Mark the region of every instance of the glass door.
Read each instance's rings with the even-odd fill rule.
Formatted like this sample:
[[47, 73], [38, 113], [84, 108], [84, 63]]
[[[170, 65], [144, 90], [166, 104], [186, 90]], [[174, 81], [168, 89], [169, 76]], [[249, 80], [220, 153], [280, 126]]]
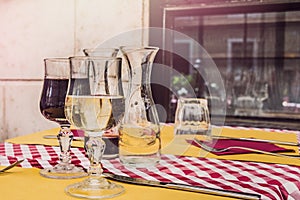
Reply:
[[[300, 118], [300, 9], [299, 2], [270, 2], [261, 4], [257, 2], [245, 4], [223, 3], [214, 1], [212, 4], [190, 5], [181, 4], [176, 6], [168, 5], [164, 6], [164, 27], [180, 32], [199, 42], [212, 58], [220, 71], [226, 90], [226, 97], [222, 98], [218, 93], [218, 85], [213, 82], [202, 81], [202, 75], [198, 74], [196, 68], [200, 67], [203, 60], [200, 55], [200, 50], [194, 47], [190, 41], [175, 37], [168, 41], [161, 41], [165, 43], [171, 43], [172, 47], [183, 52], [189, 60], [185, 60], [181, 56], [173, 55], [164, 58], [170, 66], [183, 74], [185, 79], [192, 85], [197, 96], [206, 98], [211, 101], [219, 101], [226, 104], [226, 111], [215, 109], [214, 115], [226, 115], [226, 122], [230, 125], [238, 125], [272, 127], [278, 125], [282, 128], [283, 123], [285, 128], [300, 127], [297, 122]], [[174, 116], [176, 99], [179, 96], [189, 96], [185, 87], [184, 82], [180, 77], [171, 75], [171, 91], [168, 96], [169, 105], [164, 105], [168, 111], [168, 120], [172, 121]]]

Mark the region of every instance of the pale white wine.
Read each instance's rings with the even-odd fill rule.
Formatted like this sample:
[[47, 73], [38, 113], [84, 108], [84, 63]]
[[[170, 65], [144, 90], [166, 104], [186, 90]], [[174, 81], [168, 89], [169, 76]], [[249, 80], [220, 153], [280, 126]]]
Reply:
[[74, 125], [78, 128], [82, 129], [86, 131], [97, 132], [107, 130], [115, 126], [122, 118], [124, 114], [125, 108], [125, 100], [123, 96], [117, 95], [105, 95], [83, 96], [77, 96], [67, 95], [66, 99], [65, 108], [65, 113], [68, 120]]
[[150, 123], [141, 123], [139, 124], [121, 124], [119, 131], [120, 135], [119, 148], [119, 155], [120, 159], [123, 163], [131, 165], [132, 164], [137, 167], [148, 167], [155, 164], [159, 161], [160, 157], [160, 148], [159, 131], [159, 127], [154, 125], [154, 126]]

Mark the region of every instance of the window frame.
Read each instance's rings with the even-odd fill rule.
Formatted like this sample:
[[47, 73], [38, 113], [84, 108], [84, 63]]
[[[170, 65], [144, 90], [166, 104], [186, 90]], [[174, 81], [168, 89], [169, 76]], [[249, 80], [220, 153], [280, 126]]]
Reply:
[[[167, 41], [164, 41], [164, 29], [174, 29], [174, 18], [180, 16], [190, 16], [228, 14], [260, 13], [275, 12], [300, 11], [300, 1], [285, 1], [271, 0], [262, 2], [254, 0], [252, 1], [235, 1], [213, 0], [209, 1], [203, 0], [150, 0], [150, 19], [149, 23], [150, 27], [158, 27], [162, 29], [161, 35], [153, 35], [149, 32], [149, 44], [155, 46], [164, 47], [172, 44]], [[299, 119], [288, 118], [270, 117], [266, 118], [264, 117], [242, 116], [226, 116], [225, 125], [238, 126], [246, 126], [274, 128], [295, 129], [300, 129]], [[169, 115], [171, 92], [166, 88], [162, 88], [156, 85], [152, 86], [153, 96], [156, 103], [163, 105]], [[157, 57], [155, 62], [161, 63], [168, 66], [172, 67], [169, 54], [164, 52], [160, 52]], [[159, 72], [154, 69], [152, 75], [156, 79], [165, 79], [169, 76], [168, 72]], [[167, 117], [167, 122], [172, 122], [171, 118]]]

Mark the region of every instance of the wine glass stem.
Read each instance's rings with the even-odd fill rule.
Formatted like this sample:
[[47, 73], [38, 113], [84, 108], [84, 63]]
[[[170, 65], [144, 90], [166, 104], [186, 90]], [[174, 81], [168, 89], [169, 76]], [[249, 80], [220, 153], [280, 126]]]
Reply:
[[104, 141], [103, 141], [101, 136], [90, 136], [89, 135], [88, 140], [86, 143], [86, 152], [90, 161], [89, 174], [91, 178], [99, 178], [101, 175], [103, 171], [101, 163], [101, 160], [106, 146]]
[[61, 163], [65, 163], [66, 164], [70, 163], [71, 159], [70, 151], [71, 143], [73, 139], [73, 134], [70, 129], [70, 126], [61, 126], [61, 128], [57, 137], [58, 138], [61, 152], [60, 155], [60, 159]]

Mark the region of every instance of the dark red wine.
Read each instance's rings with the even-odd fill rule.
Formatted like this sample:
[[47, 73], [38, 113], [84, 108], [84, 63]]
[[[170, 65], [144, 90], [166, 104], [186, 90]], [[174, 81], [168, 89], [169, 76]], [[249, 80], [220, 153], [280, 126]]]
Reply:
[[43, 91], [42, 92], [40, 103], [40, 110], [44, 117], [52, 121], [54, 121], [61, 124], [69, 124], [67, 120], [66, 119], [64, 111], [65, 99], [67, 91], [68, 83], [68, 79], [44, 79]]

